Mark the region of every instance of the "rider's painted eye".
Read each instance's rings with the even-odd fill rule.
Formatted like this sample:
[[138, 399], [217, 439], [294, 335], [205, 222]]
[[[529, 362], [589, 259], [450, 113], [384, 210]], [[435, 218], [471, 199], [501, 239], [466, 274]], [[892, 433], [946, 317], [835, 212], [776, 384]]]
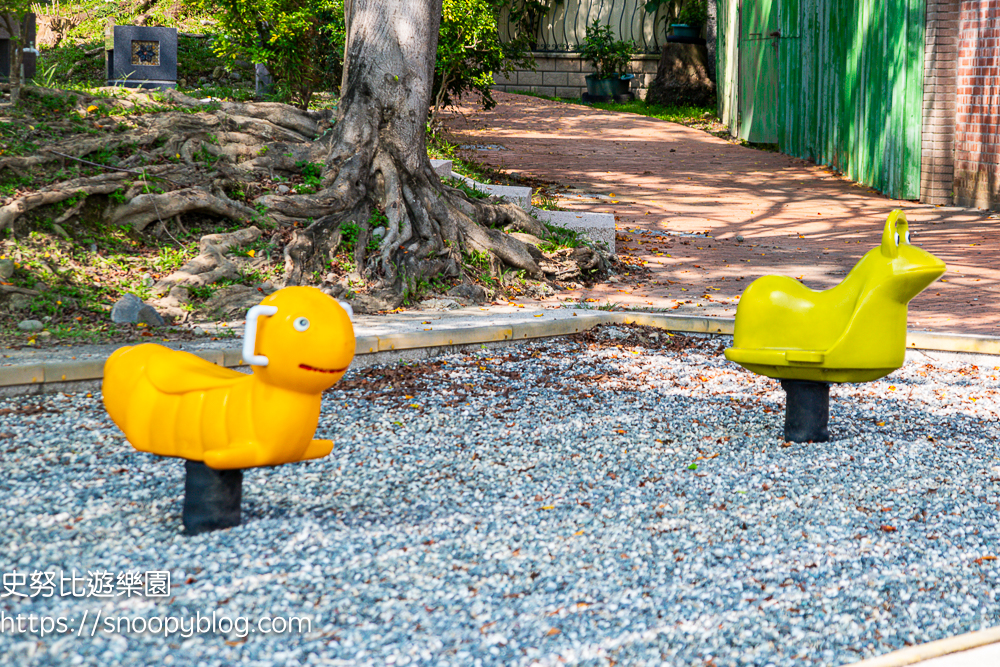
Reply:
[[907, 230], [905, 233], [904, 240], [905, 238], [905, 243], [909, 244], [911, 242], [910, 239], [910, 232]]
[[310, 323], [308, 319], [304, 317], [299, 317], [293, 322], [293, 326], [297, 331], [302, 332], [306, 331], [309, 327]]
[[900, 236], [898, 232], [896, 232], [895, 235], [895, 242], [897, 246], [899, 245], [900, 241]]

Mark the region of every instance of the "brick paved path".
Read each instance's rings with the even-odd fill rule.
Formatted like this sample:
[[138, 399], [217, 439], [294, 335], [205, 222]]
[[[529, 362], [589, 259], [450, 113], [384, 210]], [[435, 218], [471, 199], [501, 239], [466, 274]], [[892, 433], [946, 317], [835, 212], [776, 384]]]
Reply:
[[[910, 328], [1000, 335], [1000, 261], [1000, 215], [980, 210], [937, 207], [890, 199], [800, 159], [743, 147], [694, 129], [633, 114], [616, 113], [518, 95], [496, 93], [498, 106], [490, 112], [467, 106], [447, 116], [445, 123], [457, 144], [501, 145], [509, 150], [466, 150], [463, 155], [492, 165], [573, 187], [574, 198], [559, 198], [561, 208], [615, 213], [619, 252], [628, 261], [645, 261], [652, 274], [640, 280], [631, 275], [590, 289], [560, 293], [555, 299], [597, 299], [592, 305], [612, 302], [631, 307], [675, 309], [678, 314], [734, 315], [737, 299], [751, 279], [773, 272], [796, 277], [815, 290], [837, 284], [864, 253], [879, 243], [886, 217], [893, 208], [905, 209], [914, 242], [948, 263], [948, 273], [910, 303]], [[609, 199], [579, 198], [581, 194], [613, 195]]]

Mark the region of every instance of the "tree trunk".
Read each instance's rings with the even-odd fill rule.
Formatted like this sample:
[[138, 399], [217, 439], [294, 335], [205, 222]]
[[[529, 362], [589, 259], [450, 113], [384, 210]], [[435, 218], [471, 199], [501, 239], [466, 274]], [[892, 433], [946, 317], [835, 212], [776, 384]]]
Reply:
[[[434, 276], [459, 277], [463, 250], [487, 251], [506, 264], [541, 279], [542, 271], [524, 244], [495, 227], [522, 230], [546, 237], [545, 226], [514, 205], [471, 201], [461, 192], [442, 183], [432, 169], [426, 150], [425, 135], [431, 97], [442, 0], [350, 0], [345, 3], [347, 43], [341, 101], [323, 177], [324, 189], [315, 195], [299, 197], [263, 197], [261, 202], [280, 213], [297, 217], [315, 216], [315, 222], [295, 235], [286, 248], [286, 282], [298, 285], [333, 258], [340, 224], [348, 220], [361, 227], [354, 252], [359, 271], [385, 294], [402, 295], [413, 282]], [[369, 257], [365, 247], [372, 236], [369, 218], [376, 208], [388, 219], [377, 251]]]

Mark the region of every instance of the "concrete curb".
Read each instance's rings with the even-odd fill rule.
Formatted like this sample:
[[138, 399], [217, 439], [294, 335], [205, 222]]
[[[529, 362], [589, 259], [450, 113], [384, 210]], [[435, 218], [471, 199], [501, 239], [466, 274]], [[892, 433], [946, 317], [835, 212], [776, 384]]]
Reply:
[[982, 630], [898, 650], [888, 654], [850, 664], [844, 667], [904, 667], [947, 655], [964, 651], [995, 643], [1000, 642], [1000, 626]]
[[733, 335], [735, 318], [720, 318], [697, 316], [685, 316], [651, 313], [607, 312], [602, 314], [604, 323], [625, 324], [634, 324], [654, 327], [666, 330], [687, 333], [696, 333], [720, 335]]
[[452, 172], [450, 177], [458, 180], [464, 183], [469, 187], [485, 194], [504, 198], [527, 210], [531, 207], [531, 201], [532, 191], [530, 187], [516, 186], [505, 186], [480, 183], [463, 175]]
[[609, 213], [542, 210], [529, 205], [527, 210], [541, 220], [555, 226], [581, 233], [586, 233], [592, 241], [603, 243], [610, 255], [617, 256], [615, 251], [616, 229], [614, 215]]
[[921, 331], [909, 331], [907, 335], [907, 349], [934, 350], [952, 352], [976, 353], [990, 355], [1000, 355], [1000, 337], [967, 334], [941, 333]]
[[[734, 319], [648, 313], [601, 312], [546, 321], [513, 323], [513, 324], [394, 333], [377, 336], [358, 336], [356, 356], [379, 354], [386, 363], [405, 350], [425, 350], [424, 358], [453, 351], [455, 347], [560, 336], [581, 332], [602, 324], [633, 324], [650, 326], [672, 332], [717, 335], [733, 335]], [[52, 385], [55, 391], [68, 391], [72, 383], [101, 380], [105, 359], [8, 366], [0, 367], [0, 387], [7, 396], [38, 392], [40, 386]], [[1000, 337], [911, 331], [907, 338], [907, 349], [1000, 355]], [[195, 351], [193, 354], [224, 367], [244, 366], [241, 348]]]

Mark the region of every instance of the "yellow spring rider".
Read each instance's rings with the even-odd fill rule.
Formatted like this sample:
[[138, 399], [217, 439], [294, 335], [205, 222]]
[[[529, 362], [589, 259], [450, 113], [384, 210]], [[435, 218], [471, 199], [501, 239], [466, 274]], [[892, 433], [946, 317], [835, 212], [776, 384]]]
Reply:
[[945, 263], [929, 253], [911, 244], [907, 220], [902, 210], [894, 210], [887, 218], [880, 245], [866, 253], [838, 286], [818, 292], [789, 277], [771, 275], [758, 278], [745, 290], [737, 308], [733, 346], [725, 351], [726, 357], [753, 372], [779, 379], [787, 394], [785, 439], [796, 442], [828, 440], [829, 383], [862, 382], [878, 379], [901, 367], [905, 359], [907, 303], [946, 271]]
[[276, 465], [326, 456], [334, 446], [331, 441], [313, 439], [320, 413], [321, 394], [344, 375], [354, 356], [356, 346], [349, 305], [341, 304], [314, 287], [288, 287], [272, 294], [248, 311], [242, 359], [253, 368], [251, 375], [220, 367], [192, 354], [153, 344], [119, 348], [104, 364], [103, 400], [108, 413], [138, 451], [186, 459], [187, 478], [183, 518], [187, 533], [198, 533], [239, 524], [243, 468]]

